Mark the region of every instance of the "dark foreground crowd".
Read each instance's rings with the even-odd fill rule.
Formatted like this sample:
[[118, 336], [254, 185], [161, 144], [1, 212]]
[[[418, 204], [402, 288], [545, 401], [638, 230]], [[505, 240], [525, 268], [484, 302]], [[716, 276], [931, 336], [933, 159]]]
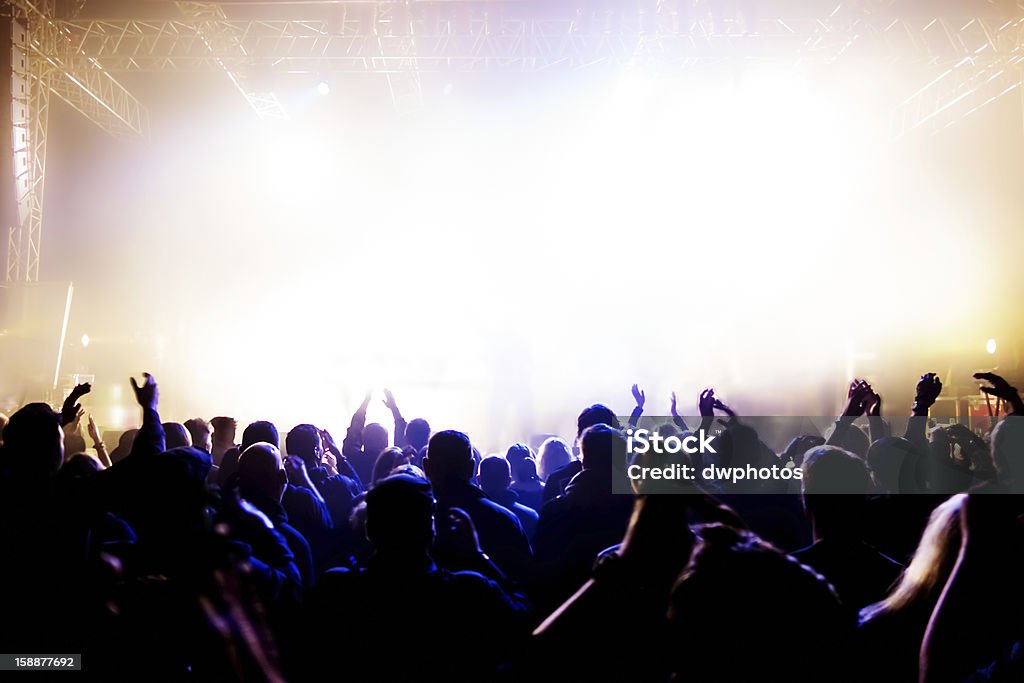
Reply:
[[[942, 387], [935, 375], [922, 376], [905, 433], [894, 437], [876, 392], [863, 380], [849, 386], [847, 408], [827, 434], [801, 434], [779, 455], [709, 390], [699, 397], [700, 426], [677, 416], [657, 429], [666, 435], [706, 428], [724, 413], [716, 441], [720, 463], [803, 468], [797, 492], [738, 490], [725, 481], [663, 495], [613, 493], [624, 434], [614, 411], [596, 404], [580, 412], [575, 444], [551, 437], [537, 451], [518, 443], [501, 455], [482, 457], [465, 433], [432, 430], [424, 419], [404, 420], [392, 394], [385, 392], [395, 425], [366, 424], [367, 396], [339, 445], [326, 430], [302, 423], [281, 436], [272, 422], [253, 422], [237, 437], [233, 418], [161, 423], [156, 380], [131, 381], [143, 420], [108, 453], [91, 418], [81, 426], [87, 384], [75, 388], [60, 410], [32, 402], [0, 422], [0, 653], [82, 653], [84, 676], [103, 680], [416, 681], [1017, 681], [1024, 680], [1024, 432], [1024, 405], [1016, 389], [998, 375], [985, 374], [985, 388], [1010, 414], [979, 434], [960, 426], [935, 427], [927, 416]], [[635, 387], [632, 425], [643, 411], [644, 394]], [[88, 435], [97, 456], [85, 453]]]

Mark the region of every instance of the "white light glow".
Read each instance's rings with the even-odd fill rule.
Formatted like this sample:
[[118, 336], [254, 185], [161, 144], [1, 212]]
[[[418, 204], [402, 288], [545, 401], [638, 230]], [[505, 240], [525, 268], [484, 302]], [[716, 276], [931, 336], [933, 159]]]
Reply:
[[324, 96], [329, 95], [331, 91], [331, 87], [327, 81], [320, 81], [317, 86], [317, 91], [319, 95]]
[[[445, 89], [444, 110], [425, 114], [412, 133], [391, 122], [354, 130], [330, 118], [312, 122], [298, 117], [275, 128], [229, 126], [232, 146], [190, 201], [153, 234], [174, 234], [178, 245], [201, 244], [205, 258], [192, 277], [179, 277], [161, 318], [188, 321], [166, 350], [169, 372], [189, 373], [177, 381], [198, 414], [231, 414], [242, 420], [271, 417], [284, 429], [301, 421], [319, 421], [341, 432], [367, 389], [378, 391], [369, 418], [390, 422], [378, 398], [385, 385], [394, 391], [407, 418], [426, 414], [436, 428], [459, 427], [482, 436], [484, 451], [531, 433], [558, 432], [571, 437], [579, 406], [603, 400], [628, 413], [630, 384], [640, 381], [651, 397], [715, 386], [771, 395], [814, 377], [843, 376], [849, 344], [884, 352], [905, 331], [927, 328], [938, 337], [948, 309], [970, 304], [968, 275], [943, 287], [951, 296], [899, 306], [884, 297], [919, 293], [922, 244], [928, 244], [928, 262], [969, 261], [979, 246], [968, 239], [967, 220], [886, 150], [850, 101], [817, 93], [794, 71], [749, 70], [719, 78], [691, 75], [669, 77], [635, 70], [578, 100], [480, 103], [461, 87]], [[189, 159], [189, 169], [210, 164]]]
[[997, 348], [997, 344], [995, 338], [991, 339], [988, 339], [985, 346], [986, 352], [991, 355], [995, 355]]

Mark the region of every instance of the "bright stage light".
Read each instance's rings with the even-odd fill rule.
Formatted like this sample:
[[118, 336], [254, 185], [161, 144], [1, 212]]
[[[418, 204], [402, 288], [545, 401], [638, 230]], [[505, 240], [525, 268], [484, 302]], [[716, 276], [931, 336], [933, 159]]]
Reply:
[[321, 80], [317, 85], [317, 90], [318, 94], [322, 96], [326, 96], [330, 94], [331, 90], [330, 84], [325, 80]]
[[997, 345], [996, 340], [993, 338], [987, 340], [985, 347], [986, 352], [990, 355], [994, 355], [997, 349]]
[[88, 334], [83, 334], [80, 339], [81, 345], [84, 349], [88, 347], [90, 342], [90, 338]]
[[[208, 197], [190, 197], [190, 213], [168, 218], [168, 230], [188, 226], [214, 259], [195, 275], [195, 290], [174, 291], [191, 334], [174, 348], [178, 368], [188, 368], [197, 414], [232, 412], [241, 420], [273, 417], [285, 425], [318, 420], [341, 431], [366, 390], [392, 388], [407, 415], [425, 414], [437, 428], [463, 428], [483, 437], [485, 451], [532, 432], [572, 433], [579, 406], [603, 400], [628, 411], [628, 387], [639, 380], [651, 397], [711, 385], [767, 395], [807, 390], [807, 381], [842, 376], [850, 347], [876, 349], [881, 359], [908, 329], [927, 329], [937, 336], [958, 319], [946, 310], [971, 303], [969, 281], [943, 281], [952, 298], [888, 306], [885, 296], [919, 291], [922, 244], [929, 244], [929, 262], [970, 260], [977, 248], [960, 228], [970, 221], [864, 131], [865, 113], [835, 95], [819, 96], [793, 71], [754, 70], [717, 79], [691, 73], [669, 76], [634, 70], [616, 81], [572, 99], [469, 102], [469, 88], [455, 88], [435, 118], [427, 111], [409, 136], [392, 121], [353, 130], [330, 117], [301, 119], [237, 132], [243, 163], [231, 155], [210, 176]], [[212, 277], [223, 306], [193, 307], [195, 299], [209, 296]]]

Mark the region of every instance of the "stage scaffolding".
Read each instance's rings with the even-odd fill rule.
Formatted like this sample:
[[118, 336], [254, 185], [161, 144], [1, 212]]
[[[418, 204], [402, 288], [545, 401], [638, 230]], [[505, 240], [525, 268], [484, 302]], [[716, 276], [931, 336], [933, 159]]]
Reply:
[[[654, 66], [671, 72], [724, 62], [834, 65], [862, 60], [876, 65], [913, 63], [923, 76], [893, 107], [892, 135], [936, 134], [1002, 97], [1020, 96], [1024, 38], [1024, 9], [1018, 2], [957, 2], [971, 13], [940, 17], [936, 3], [877, 0], [786, 3], [736, 3], [684, 0], [547, 0], [350, 0], [103, 3], [78, 0], [10, 0], [5, 5], [13, 20], [12, 108], [17, 219], [9, 231], [6, 281], [35, 282], [39, 276], [48, 111], [51, 96], [58, 97], [112, 136], [148, 136], [146, 109], [114, 76], [128, 72], [221, 72], [260, 118], [287, 118], [287, 112], [273, 90], [274, 76], [299, 73], [319, 77], [348, 72], [372, 72], [386, 78], [396, 110], [411, 116], [422, 106], [421, 74], [436, 72], [582, 70], [604, 65]], [[124, 16], [123, 7], [133, 7], [134, 16]]]

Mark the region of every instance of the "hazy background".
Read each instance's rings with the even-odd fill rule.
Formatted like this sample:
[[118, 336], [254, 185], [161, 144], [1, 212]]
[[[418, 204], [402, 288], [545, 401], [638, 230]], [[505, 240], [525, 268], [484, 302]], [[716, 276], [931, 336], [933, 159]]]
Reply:
[[[1009, 95], [938, 136], [890, 140], [888, 119], [904, 81], [890, 69], [853, 64], [827, 72], [768, 66], [699, 70], [675, 76], [632, 69], [598, 69], [574, 73], [434, 75], [424, 78], [424, 109], [411, 121], [395, 115], [383, 75], [333, 78], [329, 96], [317, 95], [315, 77], [293, 77], [280, 89], [291, 120], [260, 123], [222, 75], [203, 74], [126, 75], [122, 80], [151, 110], [151, 140], [118, 142], [55, 100], [51, 115], [41, 280], [75, 284], [63, 373], [94, 373], [106, 423], [120, 427], [134, 420], [126, 376], [149, 369], [160, 381], [167, 419], [220, 415], [275, 419], [283, 430], [300, 421], [320, 422], [341, 431], [366, 390], [393, 389], [407, 417], [427, 416], [435, 427], [467, 428], [488, 450], [533, 432], [573, 433], [575, 415], [587, 402], [602, 401], [628, 413], [633, 381], [647, 389], [648, 413], [665, 413], [672, 389], [691, 413], [699, 390], [712, 384], [743, 413], [827, 414], [835, 409], [850, 373], [866, 374], [894, 412], [905, 412], [916, 376], [931, 369], [964, 385], [969, 371], [996, 365], [1012, 374], [1019, 366], [1024, 140], [1019, 96]], [[984, 353], [988, 338], [998, 339], [996, 356]], [[377, 400], [370, 418], [386, 418]]]

